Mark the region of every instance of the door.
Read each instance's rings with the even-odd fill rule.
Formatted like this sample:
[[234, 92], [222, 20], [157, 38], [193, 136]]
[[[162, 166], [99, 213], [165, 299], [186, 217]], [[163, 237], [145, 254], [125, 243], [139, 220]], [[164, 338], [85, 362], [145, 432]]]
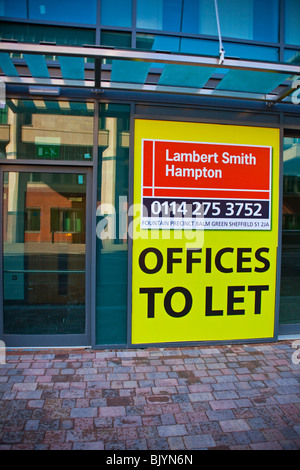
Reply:
[[2, 189], [1, 246], [2, 251], [1, 278], [1, 322], [2, 336], [7, 346], [75, 346], [90, 345], [89, 292], [89, 264], [90, 256], [88, 246], [90, 220], [87, 208], [91, 206], [90, 196], [91, 176], [89, 169], [33, 166], [2, 166], [0, 176]]
[[300, 334], [300, 293], [299, 289], [300, 281], [300, 180], [300, 134], [295, 130], [286, 130], [283, 142], [283, 175], [282, 240], [281, 289], [279, 323], [279, 333], [283, 335], [286, 334]]

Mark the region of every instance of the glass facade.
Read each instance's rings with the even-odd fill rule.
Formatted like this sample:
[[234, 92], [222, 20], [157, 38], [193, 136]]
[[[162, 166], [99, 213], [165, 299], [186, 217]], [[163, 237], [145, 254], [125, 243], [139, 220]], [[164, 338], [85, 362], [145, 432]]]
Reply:
[[161, 30], [172, 31], [177, 32], [181, 30], [181, 18], [182, 0], [154, 0], [150, 2], [146, 0], [137, 0], [137, 28]]
[[[171, 31], [214, 36], [218, 35], [214, 0], [154, 0], [150, 2], [147, 0], [137, 0], [137, 28]], [[258, 4], [258, 0], [219, 0], [218, 4], [221, 32], [223, 37], [272, 42], [278, 42], [279, 3], [275, 0], [267, 0]]]
[[108, 26], [131, 27], [132, 23], [132, 4], [131, 0], [105, 0], [100, 2], [101, 8], [101, 24]]
[[282, 255], [281, 280], [280, 324], [289, 324], [300, 323], [300, 294], [299, 290], [300, 280], [300, 137], [284, 137], [283, 165], [283, 212], [282, 235]]
[[89, 0], [85, 2], [84, 8], [79, 0], [65, 0], [62, 2], [58, 0], [0, 0], [0, 16], [49, 21], [60, 22], [69, 22], [87, 24], [96, 24], [96, 8], [97, 0]]
[[299, 27], [300, 7], [300, 2], [297, 0], [285, 0], [285, 43], [295, 45], [300, 45], [300, 31]]
[[[0, 38], [29, 42], [38, 42], [42, 41], [73, 45], [92, 44], [100, 44], [118, 47], [158, 50], [206, 55], [218, 55], [219, 49], [218, 32], [214, 0], [88, 0], [82, 9], [80, 0], [74, 1], [68, 0], [62, 4], [56, 0], [40, 2], [36, 0], [0, 0], [0, 17], [10, 20], [1, 24]], [[300, 40], [298, 23], [300, 4], [298, 0], [217, 0], [221, 34], [226, 55], [252, 60], [290, 61], [290, 55], [286, 46], [300, 46]], [[20, 23], [13, 23], [13, 18], [20, 19]], [[27, 24], [23, 23], [24, 18], [28, 20]], [[60, 27], [55, 27], [56, 22]]]
[[125, 344], [127, 340], [127, 318], [128, 254], [127, 223], [129, 188], [129, 133], [130, 107], [125, 105], [102, 104], [100, 110], [98, 140], [98, 159], [99, 157], [97, 196], [97, 225], [96, 234], [97, 238], [96, 259], [96, 340], [97, 344]]
[[[235, 38], [269, 42], [278, 42], [279, 7], [278, 0], [266, 0], [262, 2], [255, 0], [218, 0], [218, 8], [221, 32], [223, 37]], [[210, 35], [217, 35], [217, 25], [214, 4], [214, 0], [183, 0], [182, 31]]]
[[58, 45], [75, 45], [79, 46], [85, 44], [95, 44], [95, 31], [91, 29], [76, 28], [51, 26], [17, 23], [6, 23], [2, 22], [0, 30], [0, 39], [5, 40], [15, 40], [20, 42], [35, 43], [45, 42], [46, 43], [54, 43]]
[[51, 160], [76, 160], [91, 161], [93, 154], [93, 125], [94, 103], [86, 103], [62, 101], [24, 100], [8, 100], [6, 109], [1, 112], [5, 115], [6, 122], [0, 125], [0, 131], [3, 136], [0, 141], [0, 159]]
[[[128, 325], [130, 298], [128, 273], [131, 261], [128, 256], [129, 242], [127, 235], [128, 202], [132, 193], [129, 176], [134, 169], [130, 165], [130, 102], [145, 110], [150, 102], [158, 116], [161, 111], [166, 119], [189, 120], [238, 121], [242, 119], [247, 124], [280, 126], [275, 107], [262, 111], [258, 106], [253, 114], [239, 103], [236, 109], [232, 102], [219, 108], [217, 101], [206, 108], [202, 97], [189, 108], [184, 95], [173, 101], [172, 95], [158, 94], [155, 104], [148, 95], [142, 106], [137, 95], [131, 101], [123, 90], [102, 90], [98, 95], [83, 88], [62, 91], [63, 98], [35, 99], [15, 87], [12, 94], [8, 94], [5, 108], [0, 110], [0, 164], [6, 167], [2, 174], [2, 267], [5, 334], [37, 335], [42, 334], [83, 334], [86, 327], [86, 266], [95, 260], [94, 311], [95, 321], [92, 328], [97, 346], [128, 344]], [[78, 46], [87, 45], [212, 56], [219, 57], [219, 41], [214, 0], [97, 0], [77, 1], [0, 0], [0, 39], [29, 43], [47, 43]], [[281, 61], [300, 65], [299, 0], [218, 0], [221, 34], [226, 57], [275, 62]], [[279, 325], [300, 325], [299, 265], [300, 249], [300, 137], [287, 133], [283, 143], [283, 208], [281, 284]], [[136, 78], [136, 83], [143, 85], [139, 68], [144, 65], [151, 84], [159, 84], [158, 69], [164, 69], [164, 64], [154, 63], [133, 62], [104, 59], [101, 80], [125, 83], [130, 71]], [[87, 173], [79, 170], [91, 166], [97, 184], [93, 187], [96, 216], [96, 241], [93, 252], [89, 253], [86, 244], [87, 198]], [[76, 78], [57, 56], [45, 56], [48, 65], [52, 71], [59, 64], [62, 79]], [[18, 71], [27, 64], [30, 72], [30, 57], [12, 54], [17, 60]], [[253, 82], [251, 72], [247, 73], [246, 79], [237, 78], [238, 85], [243, 86]], [[87, 59], [86, 76], [93, 78], [93, 59]], [[173, 86], [187, 85], [188, 79], [178, 85], [179, 67], [175, 69]], [[299, 117], [291, 115], [288, 122], [294, 128], [300, 125]], [[218, 74], [224, 70], [216, 69], [210, 83], [219, 79]], [[33, 170], [34, 165], [44, 165], [47, 171]], [[263, 83], [260, 79], [258, 91], [263, 92]], [[74, 173], [65, 171], [67, 167], [75, 169]], [[215, 99], [213, 92], [207, 99]], [[132, 64], [138, 68], [129, 71]], [[93, 127], [98, 118], [98, 128]]]

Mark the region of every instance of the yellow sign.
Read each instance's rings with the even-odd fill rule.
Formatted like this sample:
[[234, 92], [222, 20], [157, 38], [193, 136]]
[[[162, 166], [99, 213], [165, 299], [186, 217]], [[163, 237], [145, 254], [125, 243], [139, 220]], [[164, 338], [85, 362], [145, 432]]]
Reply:
[[278, 237], [279, 147], [279, 130], [270, 128], [148, 120], [135, 120], [134, 191], [133, 222], [128, 232], [133, 237], [132, 282], [132, 344], [138, 344], [265, 339], [274, 337], [276, 277], [276, 264]]

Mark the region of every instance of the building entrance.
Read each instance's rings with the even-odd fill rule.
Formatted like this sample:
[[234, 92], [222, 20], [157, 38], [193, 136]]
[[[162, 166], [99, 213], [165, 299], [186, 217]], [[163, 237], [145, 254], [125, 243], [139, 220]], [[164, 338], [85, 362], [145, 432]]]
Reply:
[[6, 346], [45, 346], [90, 345], [88, 291], [89, 284], [87, 238], [88, 216], [87, 211], [89, 195], [87, 188], [91, 187], [89, 170], [23, 166], [13, 168], [4, 166], [1, 170], [2, 196], [2, 280], [1, 325]]

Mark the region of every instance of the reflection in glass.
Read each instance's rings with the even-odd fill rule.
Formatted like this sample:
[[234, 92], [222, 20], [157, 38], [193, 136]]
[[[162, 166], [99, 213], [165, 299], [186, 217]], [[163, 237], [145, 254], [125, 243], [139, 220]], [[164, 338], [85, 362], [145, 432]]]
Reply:
[[27, 0], [0, 0], [0, 16], [14, 18], [27, 18]]
[[90, 0], [83, 3], [79, 1], [69, 0], [42, 0], [44, 1], [36, 0], [28, 0], [29, 19], [34, 19], [38, 20], [51, 21], [69, 22], [87, 24], [96, 24], [96, 0]]
[[285, 26], [284, 30], [285, 34], [285, 43], [290, 44], [296, 45], [300, 45], [300, 30], [299, 26], [300, 8], [300, 4], [299, 0], [285, 0]]
[[6, 108], [0, 112], [0, 154], [0, 158], [14, 159], [49, 160], [81, 160], [88, 161], [92, 159], [93, 139], [93, 119], [94, 107], [93, 103], [86, 103], [62, 101], [24, 100], [8, 100]]
[[181, 18], [182, 0], [137, 0], [137, 28], [161, 30], [176, 31], [180, 31]]
[[158, 51], [162, 51], [179, 52], [179, 45], [180, 41], [179, 37], [168, 36], [158, 35], [146, 34], [138, 33], [136, 39], [136, 45], [137, 49], [149, 50]]
[[132, 15], [132, 0], [101, 0], [101, 23], [107, 26], [111, 26], [130, 27], [132, 20], [131, 21]]
[[109, 46], [113, 46], [117, 48], [128, 48], [128, 50], [131, 46], [131, 33], [124, 32], [106, 31], [101, 31], [101, 45]]
[[127, 281], [128, 259], [127, 224], [128, 202], [129, 135], [130, 107], [126, 105], [102, 104], [100, 110], [98, 141], [99, 160], [98, 173], [97, 220], [96, 283], [96, 344], [123, 344], [127, 342]]
[[[218, 36], [217, 22], [216, 17], [215, 4], [214, 0], [137, 0], [137, 28], [198, 34], [213, 36]], [[218, 0], [218, 7], [221, 32], [223, 38], [234, 38], [270, 42], [278, 42], [279, 11], [279, 4], [278, 0], [241, 0]], [[298, 18], [296, 14], [294, 20], [295, 26]], [[291, 42], [291, 44], [299, 44], [296, 42]]]
[[[266, 0], [262, 1], [258, 0], [218, 0], [218, 6], [220, 25], [222, 37], [227, 37], [270, 42], [278, 42], [278, 29], [279, 7], [278, 0]], [[182, 32], [195, 33], [218, 36], [214, 0], [184, 0], [182, 22]]]
[[300, 138], [286, 137], [284, 139], [283, 164], [283, 198], [282, 253], [281, 282], [280, 322], [281, 323], [300, 323], [300, 292], [299, 288], [300, 284]]
[[0, 30], [0, 38], [3, 40], [7, 39], [10, 40], [15, 40], [19, 42], [31, 43], [48, 42], [53, 42], [59, 45], [72, 45], [95, 44], [95, 30], [86, 28], [73, 28], [69, 27], [41, 25], [5, 22], [2, 22]]
[[85, 332], [85, 249], [86, 175], [59, 173], [27, 173], [11, 171], [4, 173], [3, 206], [3, 258], [4, 334], [81, 334]]

